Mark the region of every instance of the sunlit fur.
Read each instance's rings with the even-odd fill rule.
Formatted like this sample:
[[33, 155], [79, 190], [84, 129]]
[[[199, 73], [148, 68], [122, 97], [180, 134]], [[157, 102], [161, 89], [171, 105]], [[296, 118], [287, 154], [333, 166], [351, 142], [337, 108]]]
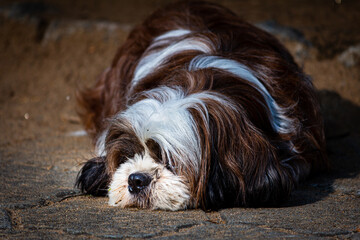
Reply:
[[[322, 122], [319, 106], [311, 80], [301, 71], [285, 48], [272, 36], [245, 22], [229, 10], [215, 4], [199, 2], [181, 2], [158, 10], [132, 31], [124, 44], [120, 47], [110, 68], [105, 71], [94, 87], [79, 91], [80, 115], [87, 131], [94, 141], [98, 157], [88, 161], [78, 175], [77, 184], [83, 192], [98, 195], [108, 192], [109, 204], [113, 206], [174, 210], [189, 208], [215, 209], [240, 206], [275, 206], [285, 201], [300, 181], [320, 170], [328, 168]], [[150, 183], [136, 192], [129, 190], [130, 175], [142, 173], [149, 177]]]

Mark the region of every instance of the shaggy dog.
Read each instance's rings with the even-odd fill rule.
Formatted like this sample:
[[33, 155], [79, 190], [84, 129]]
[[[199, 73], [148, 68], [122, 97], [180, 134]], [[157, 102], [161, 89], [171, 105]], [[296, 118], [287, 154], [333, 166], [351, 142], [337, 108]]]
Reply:
[[289, 53], [274, 37], [242, 20], [231, 11], [215, 4], [200, 2], [183, 2], [173, 4], [154, 13], [132, 31], [117, 53], [110, 67], [103, 74], [93, 88], [82, 90], [79, 94], [79, 102], [82, 107], [81, 115], [85, 128], [94, 141], [98, 155], [84, 165], [77, 178], [77, 185], [83, 192], [95, 195], [108, 195], [111, 206], [175, 210], [190, 208], [215, 209], [239, 206], [261, 206], [278, 205], [288, 198], [297, 183], [311, 174], [328, 166], [325, 150], [323, 123], [311, 79], [300, 70]]

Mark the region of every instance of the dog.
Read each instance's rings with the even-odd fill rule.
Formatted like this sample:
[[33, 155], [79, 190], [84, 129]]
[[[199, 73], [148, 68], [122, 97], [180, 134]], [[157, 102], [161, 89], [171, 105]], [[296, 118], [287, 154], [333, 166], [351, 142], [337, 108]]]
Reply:
[[232, 207], [278, 206], [286, 201], [298, 183], [314, 173], [326, 169], [329, 165], [325, 152], [325, 140], [319, 104], [311, 79], [298, 67], [289, 53], [273, 36], [246, 22], [229, 10], [213, 3], [197, 2], [182, 2], [169, 5], [155, 12], [140, 25], [134, 28], [118, 51], [111, 65], [100, 77], [94, 87], [79, 91], [78, 98], [82, 122], [94, 142], [97, 156], [84, 164], [77, 177], [76, 185], [85, 193], [97, 196], [108, 196], [110, 206], [162, 209], [174, 211], [188, 208], [217, 209]]

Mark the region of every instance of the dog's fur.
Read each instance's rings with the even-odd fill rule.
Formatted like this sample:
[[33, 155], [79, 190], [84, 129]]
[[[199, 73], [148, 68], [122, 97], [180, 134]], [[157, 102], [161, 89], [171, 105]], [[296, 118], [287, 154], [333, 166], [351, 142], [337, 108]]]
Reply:
[[[217, 209], [227, 207], [277, 205], [287, 199], [298, 182], [316, 171], [327, 168], [328, 164], [325, 154], [325, 142], [319, 106], [310, 78], [301, 71], [285, 48], [271, 35], [243, 21], [231, 11], [214, 4], [199, 2], [184, 2], [174, 4], [157, 11], [131, 32], [128, 38], [118, 51], [110, 68], [105, 71], [93, 88], [81, 91], [78, 98], [82, 108], [81, 117], [87, 131], [94, 141], [99, 156], [88, 161], [79, 173], [77, 184], [83, 192], [95, 195], [109, 195], [109, 205], [174, 210], [197, 207], [205, 209]], [[132, 178], [141, 180], [133, 182]]]

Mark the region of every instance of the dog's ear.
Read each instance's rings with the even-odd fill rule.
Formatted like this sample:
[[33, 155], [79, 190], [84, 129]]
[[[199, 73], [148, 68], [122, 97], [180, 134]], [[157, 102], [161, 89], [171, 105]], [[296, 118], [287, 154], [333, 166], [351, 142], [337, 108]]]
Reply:
[[84, 193], [90, 194], [96, 196], [104, 196], [108, 193], [109, 176], [106, 170], [106, 161], [105, 157], [97, 157], [91, 159], [87, 161], [78, 174], [75, 185]]

